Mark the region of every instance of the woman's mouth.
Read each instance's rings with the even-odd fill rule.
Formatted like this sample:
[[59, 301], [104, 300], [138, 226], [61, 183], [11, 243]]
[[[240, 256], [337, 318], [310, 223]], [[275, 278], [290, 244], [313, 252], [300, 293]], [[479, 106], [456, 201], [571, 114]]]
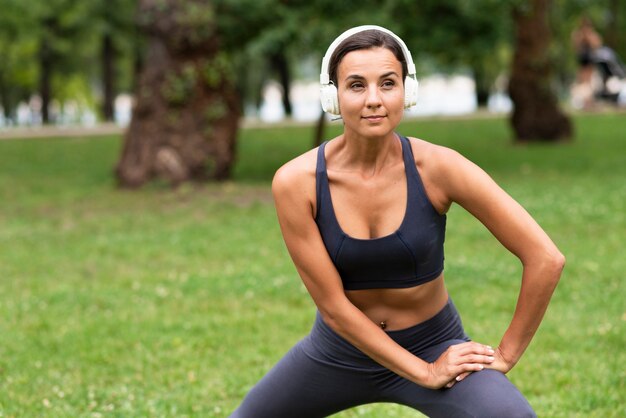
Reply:
[[373, 116], [369, 116], [363, 117], [363, 118], [371, 122], [378, 122], [384, 119], [385, 116], [381, 115], [371, 115]]

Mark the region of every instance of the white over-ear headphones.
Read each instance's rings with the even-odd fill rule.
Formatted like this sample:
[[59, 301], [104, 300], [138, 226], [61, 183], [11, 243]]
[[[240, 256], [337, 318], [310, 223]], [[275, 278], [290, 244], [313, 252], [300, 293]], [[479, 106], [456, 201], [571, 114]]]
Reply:
[[409, 108], [417, 104], [418, 84], [416, 77], [416, 72], [414, 63], [411, 54], [402, 39], [389, 30], [379, 26], [373, 25], [364, 25], [349, 29], [343, 33], [332, 42], [323, 58], [321, 67], [320, 80], [321, 85], [320, 92], [321, 105], [324, 111], [334, 115], [340, 115], [337, 90], [336, 86], [330, 81], [330, 77], [328, 72], [330, 60], [336, 48], [347, 38], [357, 33], [368, 30], [375, 30], [383, 32], [393, 37], [399, 44], [403, 52], [407, 66], [407, 75], [404, 81], [404, 107]]

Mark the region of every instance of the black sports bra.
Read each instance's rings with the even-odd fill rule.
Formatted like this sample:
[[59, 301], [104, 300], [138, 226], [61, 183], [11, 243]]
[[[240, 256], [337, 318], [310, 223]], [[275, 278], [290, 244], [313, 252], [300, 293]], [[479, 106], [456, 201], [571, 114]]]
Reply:
[[370, 239], [359, 239], [351, 237], [342, 230], [336, 218], [331, 198], [324, 151], [327, 141], [318, 148], [316, 175], [316, 192], [317, 208], [316, 221], [326, 248], [341, 277], [345, 290], [391, 288], [406, 288], [416, 286], [437, 278], [443, 270], [446, 216], [438, 214], [426, 194], [415, 164], [409, 140], [399, 135], [401, 144], [407, 182], [407, 204], [404, 218], [399, 228], [391, 235]]

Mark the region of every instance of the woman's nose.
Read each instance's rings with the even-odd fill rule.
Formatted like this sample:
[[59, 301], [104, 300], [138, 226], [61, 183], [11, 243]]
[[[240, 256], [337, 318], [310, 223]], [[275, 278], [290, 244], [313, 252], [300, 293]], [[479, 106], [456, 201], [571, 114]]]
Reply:
[[373, 108], [381, 106], [381, 102], [380, 93], [378, 90], [377, 86], [371, 86], [368, 90], [366, 100], [366, 106], [369, 108]]

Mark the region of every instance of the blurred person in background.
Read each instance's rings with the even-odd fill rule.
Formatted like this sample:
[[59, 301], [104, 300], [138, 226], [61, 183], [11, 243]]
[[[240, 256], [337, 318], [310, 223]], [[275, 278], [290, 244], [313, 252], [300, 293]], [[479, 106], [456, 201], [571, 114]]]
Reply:
[[602, 38], [595, 30], [591, 21], [586, 15], [581, 20], [579, 26], [572, 32], [572, 41], [576, 55], [578, 70], [575, 84], [573, 88], [573, 94], [575, 97], [575, 101], [580, 107], [587, 108], [591, 108], [594, 103], [594, 76], [595, 64], [594, 59], [595, 51], [599, 49], [602, 45]]

